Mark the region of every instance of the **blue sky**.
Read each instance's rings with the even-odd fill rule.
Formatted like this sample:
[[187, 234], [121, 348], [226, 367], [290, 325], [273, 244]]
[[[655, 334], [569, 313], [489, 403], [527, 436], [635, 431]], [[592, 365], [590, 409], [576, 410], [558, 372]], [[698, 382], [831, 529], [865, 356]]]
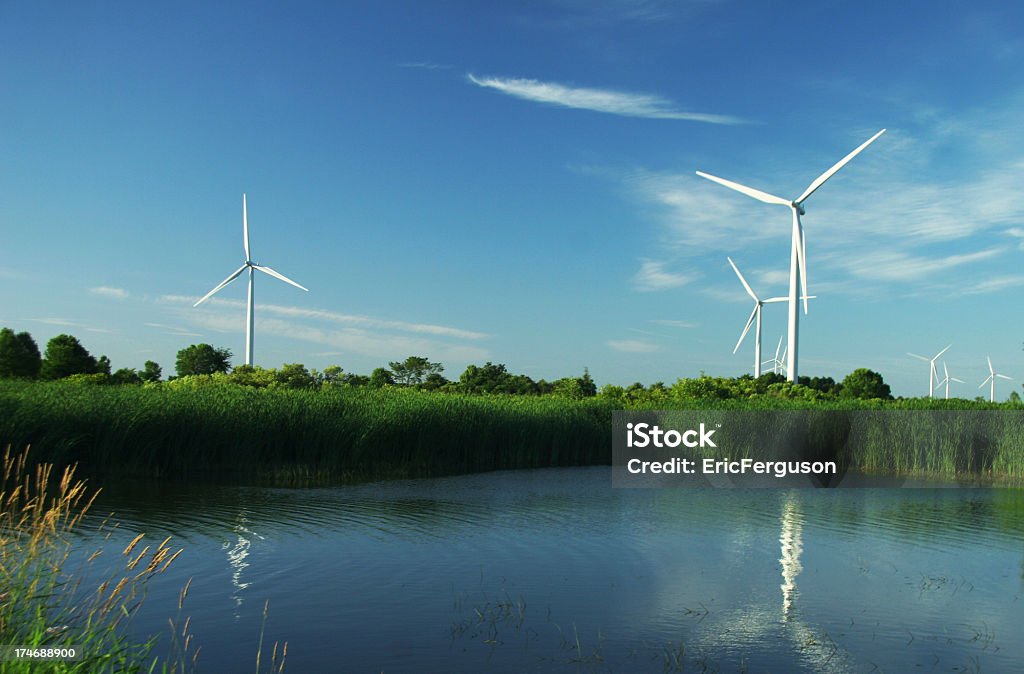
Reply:
[[[122, 3], [0, 3], [0, 324], [32, 333], [40, 344], [65, 331], [121, 368], [154, 359], [170, 372], [178, 349], [203, 340], [244, 355], [244, 278], [197, 309], [191, 304], [243, 263], [240, 198], [247, 192], [253, 257], [309, 287], [309, 294], [262, 275], [256, 281], [256, 362], [267, 367], [293, 361], [363, 373], [412, 354], [442, 361], [453, 378], [469, 363], [502, 362], [514, 371], [549, 379], [590, 371], [600, 384], [750, 372], [753, 341], [730, 353], [752, 306], [725, 259], [730, 255], [762, 296], [786, 294], [789, 259], [789, 213], [700, 179], [698, 169], [789, 198], [881, 127], [889, 131], [807, 200], [808, 289], [818, 297], [801, 323], [801, 374], [842, 377], [859, 366], [879, 370], [899, 396], [926, 393], [928, 367], [905, 353], [933, 354], [952, 342], [946, 355], [956, 394], [973, 398], [987, 373], [986, 356], [1015, 381], [997, 386], [1000, 399], [1024, 380], [1022, 307], [1024, 246], [1024, 7], [1002, 2], [788, 3], [557, 0], [552, 2]], [[765, 357], [785, 330], [784, 304], [765, 309]]]

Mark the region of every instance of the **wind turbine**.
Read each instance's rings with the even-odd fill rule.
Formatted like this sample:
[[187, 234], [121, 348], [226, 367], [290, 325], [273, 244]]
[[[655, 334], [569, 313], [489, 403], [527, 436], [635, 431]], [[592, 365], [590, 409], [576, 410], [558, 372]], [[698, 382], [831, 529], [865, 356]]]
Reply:
[[309, 290], [267, 266], [257, 264], [251, 260], [247, 219], [246, 197], [243, 192], [243, 238], [245, 258], [245, 263], [238, 269], [193, 305], [197, 307], [230, 283], [248, 269], [248, 293], [245, 364], [251, 366], [253, 362], [254, 320], [254, 271], [258, 270], [262, 272], [292, 285], [304, 291]]
[[761, 300], [752, 289], [734, 262], [727, 256], [729, 262], [749, 296], [754, 300], [755, 305], [736, 345], [733, 352], [735, 354], [748, 333], [751, 326], [756, 320], [755, 353], [755, 368], [754, 377], [758, 379], [761, 375], [761, 347], [762, 325], [762, 309], [764, 304], [769, 303], [785, 302], [789, 298], [783, 297], [777, 297]]
[[950, 377], [945, 360], [943, 364], [945, 377], [942, 381], [937, 384], [940, 386], [945, 385], [945, 399], [949, 400], [949, 394], [950, 382], [953, 381], [960, 383], [967, 383], [957, 378]]
[[1012, 381], [1011, 377], [1001, 374], [995, 373], [990, 357], [987, 357], [990, 374], [988, 378], [979, 385], [980, 389], [987, 383], [991, 383], [990, 396], [990, 402], [994, 402], [994, 393], [995, 379], [1000, 378]]
[[930, 366], [929, 381], [929, 398], [934, 398], [934, 387], [938, 379], [937, 370], [935, 365], [935, 361], [950, 348], [951, 348], [952, 344], [950, 344], [930, 359], [929, 358], [908, 352], [909, 355], [922, 361], [929, 362]]
[[858, 154], [886, 131], [882, 129], [813, 181], [799, 197], [792, 201], [699, 171], [697, 175], [749, 196], [765, 203], [781, 205], [790, 207], [792, 212], [791, 260], [790, 269], [788, 345], [788, 357], [787, 378], [796, 383], [798, 374], [797, 358], [798, 354], [798, 293], [802, 292], [804, 299], [804, 313], [807, 314], [807, 287], [806, 240], [800, 217], [805, 214], [804, 202], [823, 184]]
[[[783, 360], [780, 359], [780, 352], [782, 349], [783, 336], [780, 336], [774, 358], [765, 361], [761, 364], [764, 365], [768, 364], [772, 366], [773, 373], [778, 374], [781, 368], [784, 372], [784, 367]], [[782, 351], [782, 359], [785, 359], [785, 351]]]

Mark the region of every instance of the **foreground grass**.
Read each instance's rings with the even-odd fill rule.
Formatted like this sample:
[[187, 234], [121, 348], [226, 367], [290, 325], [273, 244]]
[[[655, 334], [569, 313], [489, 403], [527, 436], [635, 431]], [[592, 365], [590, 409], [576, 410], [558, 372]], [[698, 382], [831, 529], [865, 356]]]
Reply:
[[[103, 547], [86, 553], [74, 544], [73, 531], [80, 526], [100, 490], [90, 492], [71, 466], [56, 480], [52, 464], [29, 464], [29, 450], [13, 457], [8, 448], [3, 456], [0, 490], [0, 648], [5, 649], [0, 658], [0, 673], [49, 672], [93, 674], [137, 672], [172, 674], [194, 671], [200, 650], [193, 642], [188, 618], [180, 619], [191, 579], [179, 593], [177, 618], [169, 620], [172, 635], [167, 656], [152, 655], [159, 638], [154, 636], [141, 643], [127, 637], [128, 624], [141, 608], [148, 584], [166, 571], [183, 550], [172, 551], [168, 537], [154, 547], [144, 542], [144, 534], [137, 535], [121, 552], [111, 571], [99, 572], [94, 568], [103, 558]], [[255, 671], [282, 674], [288, 644], [274, 643], [268, 660], [264, 659], [262, 630]], [[69, 653], [73, 648], [76, 656], [44, 661], [16, 655], [15, 648]], [[94, 589], [82, 579], [98, 575], [103, 579]], [[264, 606], [264, 626], [268, 615]]]
[[766, 423], [780, 424], [780, 412], [825, 414], [823, 435], [831, 444], [842, 444], [844, 436], [828, 426], [837, 420], [846, 425], [853, 413], [867, 442], [843, 448], [850, 467], [881, 473], [957, 475], [965, 473], [1024, 478], [1024, 415], [1021, 407], [978, 402], [933, 400], [864, 401], [843, 399], [810, 401], [763, 397], [735, 400], [663, 399], [632, 404], [600, 397], [578, 400], [549, 396], [475, 395], [426, 392], [402, 388], [336, 387], [324, 389], [254, 388], [199, 379], [184, 386], [93, 386], [69, 383], [0, 381], [0, 442], [32, 446], [38, 458], [60, 465], [78, 464], [90, 475], [119, 474], [174, 477], [231, 476], [269, 480], [278, 483], [398, 477], [424, 477], [504, 469], [611, 464], [612, 456], [612, 412], [617, 409], [681, 409], [702, 412], [706, 421], [721, 412], [765, 413]]

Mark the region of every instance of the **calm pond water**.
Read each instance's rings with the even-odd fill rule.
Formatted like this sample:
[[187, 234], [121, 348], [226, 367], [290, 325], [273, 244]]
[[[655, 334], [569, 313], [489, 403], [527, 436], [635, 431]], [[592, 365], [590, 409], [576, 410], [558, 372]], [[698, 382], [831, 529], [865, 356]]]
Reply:
[[[180, 587], [193, 576], [184, 611], [201, 646], [201, 672], [253, 672], [265, 600], [270, 600], [265, 642], [289, 641], [285, 672], [575, 672], [750, 671], [799, 672], [1020, 671], [1024, 663], [1024, 491], [948, 489], [835, 490], [631, 490], [611, 488], [610, 467], [522, 471], [333, 488], [293, 489], [153, 484], [108, 488], [94, 512], [115, 511], [121, 526], [111, 539], [112, 557], [139, 531], [154, 544], [169, 534], [185, 551], [154, 584], [131, 629], [138, 634], [160, 633], [166, 645]], [[100, 536], [89, 528], [82, 546], [96, 545]]]

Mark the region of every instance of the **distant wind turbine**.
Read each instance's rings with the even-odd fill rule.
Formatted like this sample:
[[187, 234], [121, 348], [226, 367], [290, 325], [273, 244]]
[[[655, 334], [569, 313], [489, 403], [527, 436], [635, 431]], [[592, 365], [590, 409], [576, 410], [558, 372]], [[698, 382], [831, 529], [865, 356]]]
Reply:
[[945, 399], [949, 399], [950, 382], [953, 381], [960, 383], [967, 383], [957, 378], [950, 377], [946, 363], [944, 360], [943, 365], [945, 378], [937, 384], [940, 386], [945, 385]]
[[230, 283], [248, 269], [248, 294], [245, 365], [253, 365], [254, 319], [254, 271], [258, 270], [262, 272], [292, 285], [304, 291], [309, 290], [267, 266], [257, 264], [251, 260], [247, 219], [246, 197], [243, 193], [243, 238], [245, 258], [245, 263], [238, 269], [193, 305], [197, 307]]
[[929, 398], [934, 398], [934, 388], [938, 380], [937, 369], [935, 365], [936, 360], [946, 352], [953, 345], [950, 344], [930, 359], [920, 355], [908, 352], [909, 355], [922, 361], [929, 362], [930, 366], [929, 381]]
[[782, 349], [782, 342], [784, 337], [780, 336], [774, 358], [764, 361], [761, 365], [771, 365], [773, 373], [777, 374], [781, 371], [784, 372], [784, 367], [785, 351], [782, 351], [782, 356], [780, 360], [780, 352]]
[[988, 365], [990, 373], [989, 377], [979, 385], [979, 388], [983, 388], [985, 384], [989, 383], [991, 384], [990, 395], [990, 402], [994, 402], [994, 395], [995, 379], [1000, 378], [1012, 381], [1011, 377], [1001, 374], [995, 373], [990, 357], [987, 357]]
[[758, 379], [761, 375], [761, 347], [762, 325], [762, 309], [764, 304], [769, 303], [785, 302], [789, 298], [783, 297], [775, 297], [762, 300], [753, 290], [731, 258], [726, 257], [730, 264], [748, 294], [754, 301], [755, 305], [736, 345], [733, 352], [735, 354], [748, 333], [752, 324], [756, 321], [755, 342], [755, 368], [754, 377]]
[[765, 203], [787, 206], [792, 210], [791, 260], [790, 271], [788, 346], [788, 359], [787, 376], [790, 381], [796, 382], [798, 374], [798, 302], [800, 292], [804, 297], [804, 313], [807, 314], [807, 286], [806, 239], [800, 217], [805, 214], [804, 202], [833, 175], [885, 132], [884, 128], [813, 181], [801, 195], [794, 200], [789, 200], [699, 171], [697, 175], [749, 196]]

